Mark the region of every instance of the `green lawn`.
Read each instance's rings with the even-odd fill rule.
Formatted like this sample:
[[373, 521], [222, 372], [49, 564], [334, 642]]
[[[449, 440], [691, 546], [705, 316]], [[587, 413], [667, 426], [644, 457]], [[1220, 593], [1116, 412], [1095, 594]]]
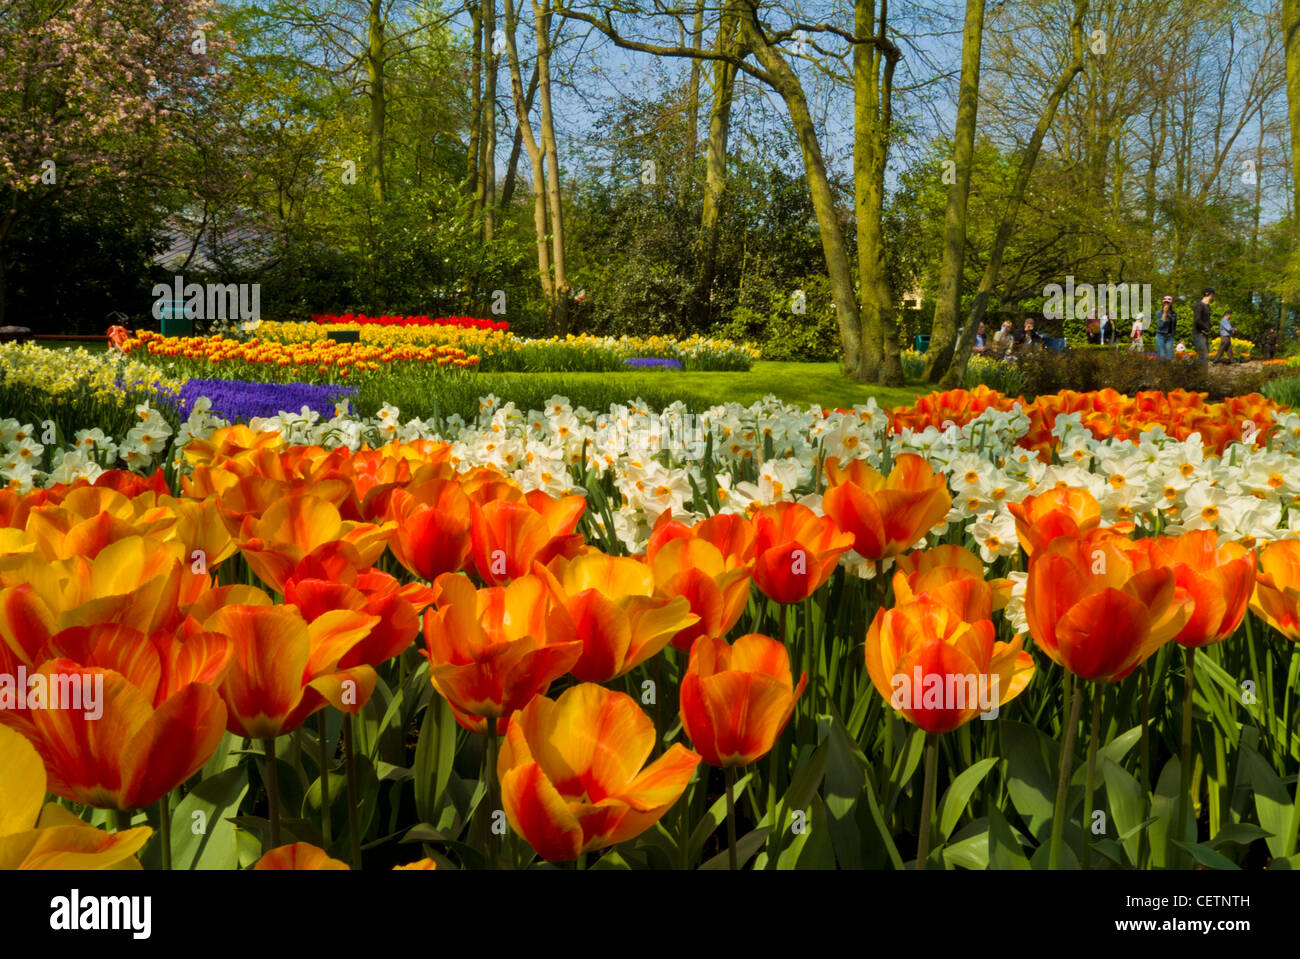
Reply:
[[832, 362], [818, 363], [758, 361], [749, 372], [691, 372], [669, 371], [616, 373], [571, 373], [564, 376], [572, 381], [609, 384], [614, 381], [631, 389], [673, 390], [683, 398], [712, 403], [735, 402], [748, 405], [771, 393], [784, 401], [803, 404], [817, 403], [826, 408], [846, 408], [865, 403], [873, 395], [881, 406], [907, 405], [916, 401], [917, 387], [887, 388], [851, 380], [844, 376], [838, 364]]
[[[818, 404], [826, 408], [849, 408], [873, 397], [885, 407], [911, 404], [927, 387], [886, 388], [847, 379], [834, 362], [815, 363], [758, 361], [749, 372], [688, 372], [667, 370], [653, 371], [541, 373], [478, 372], [431, 395], [427, 383], [388, 379], [354, 384], [362, 387], [356, 401], [363, 413], [371, 414], [387, 401], [399, 406], [405, 414], [426, 416], [434, 410], [472, 414], [478, 396], [493, 393], [503, 401], [512, 400], [523, 408], [539, 408], [554, 393], [567, 394], [575, 404], [598, 408], [640, 397], [652, 406], [662, 406], [680, 398], [695, 410], [731, 401], [748, 405], [771, 393], [787, 403]], [[107, 342], [75, 343], [37, 339], [36, 344], [51, 349], [80, 346], [95, 353], [107, 350]]]

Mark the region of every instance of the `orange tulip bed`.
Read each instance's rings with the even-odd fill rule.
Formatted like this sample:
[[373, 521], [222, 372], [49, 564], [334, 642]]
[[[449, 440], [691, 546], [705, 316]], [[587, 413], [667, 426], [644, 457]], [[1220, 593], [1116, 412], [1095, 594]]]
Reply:
[[153, 475], [95, 468], [92, 477], [0, 490], [0, 868], [417, 869], [1288, 869], [1300, 864], [1300, 538], [1300, 418], [1255, 396], [1214, 406], [1190, 395], [1063, 395], [1020, 404], [996, 393], [957, 391], [887, 414], [872, 407], [825, 415], [772, 404], [715, 409], [702, 459], [672, 445], [616, 451], [580, 412], [494, 410], [453, 438], [410, 437], [389, 410], [374, 443], [332, 420], [305, 446], [303, 424], [199, 427], [200, 410]]
[[456, 370], [476, 367], [480, 359], [455, 346], [402, 344], [386, 346], [353, 342], [335, 342], [323, 338], [313, 342], [288, 344], [254, 338], [244, 342], [218, 336], [169, 337], [143, 329], [120, 344], [121, 352], [142, 354], [157, 363], [171, 362], [200, 375], [218, 371], [251, 381], [278, 381], [290, 370], [295, 382], [334, 383], [347, 380], [353, 373], [362, 374], [379, 371], [446, 368]]

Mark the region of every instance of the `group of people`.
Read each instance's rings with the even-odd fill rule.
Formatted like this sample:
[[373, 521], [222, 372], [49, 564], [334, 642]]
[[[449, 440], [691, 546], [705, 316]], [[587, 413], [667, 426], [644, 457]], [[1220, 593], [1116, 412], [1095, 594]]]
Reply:
[[1043, 348], [1043, 338], [1034, 328], [1033, 318], [1025, 318], [1023, 329], [1017, 333], [1011, 320], [1003, 321], [998, 331], [990, 338], [986, 336], [985, 325], [982, 321], [977, 328], [975, 344], [972, 349], [973, 353], [993, 356], [998, 358], [1009, 357], [1020, 351], [1039, 349]]
[[[1156, 353], [1159, 359], [1173, 359], [1175, 354], [1182, 355], [1188, 350], [1181, 339], [1176, 344], [1178, 320], [1172, 296], [1165, 295], [1160, 310], [1154, 320]], [[1213, 288], [1205, 288], [1193, 311], [1193, 346], [1201, 362], [1209, 362], [1209, 345], [1215, 327], [1210, 307], [1216, 297]], [[1088, 342], [1102, 344], [1119, 342], [1118, 324], [1104, 313], [1099, 321], [1095, 315], [1089, 316], [1085, 326]], [[1233, 359], [1231, 339], [1237, 331], [1232, 322], [1232, 310], [1224, 310], [1218, 324], [1219, 348], [1213, 359], [1217, 362], [1229, 362]], [[1145, 333], [1149, 326], [1148, 320], [1141, 312], [1135, 316], [1129, 335], [1131, 352], [1143, 352], [1145, 348]]]
[[[1023, 329], [1017, 333], [1011, 320], [1005, 320], [991, 338], [987, 337], [984, 322], [978, 325], [973, 353], [999, 358], [1010, 358], [1021, 352], [1043, 349], [1044, 338], [1036, 331], [1033, 318], [1025, 318]], [[1187, 352], [1186, 343], [1180, 339], [1175, 346], [1179, 319], [1175, 309], [1173, 296], [1163, 296], [1160, 312], [1154, 318], [1156, 354], [1159, 359], [1172, 359]], [[1212, 288], [1206, 288], [1193, 308], [1193, 346], [1200, 362], [1208, 362], [1210, 342], [1214, 332], [1214, 322], [1211, 309], [1216, 294]], [[1119, 343], [1118, 323], [1105, 312], [1099, 320], [1094, 311], [1086, 320], [1085, 327], [1088, 342], [1095, 344]], [[1232, 322], [1232, 310], [1224, 311], [1218, 322], [1219, 351], [1211, 358], [1218, 362], [1230, 362], [1234, 359], [1231, 340], [1237, 331]], [[1145, 333], [1152, 325], [1144, 314], [1139, 312], [1134, 319], [1129, 335], [1131, 352], [1145, 352]]]

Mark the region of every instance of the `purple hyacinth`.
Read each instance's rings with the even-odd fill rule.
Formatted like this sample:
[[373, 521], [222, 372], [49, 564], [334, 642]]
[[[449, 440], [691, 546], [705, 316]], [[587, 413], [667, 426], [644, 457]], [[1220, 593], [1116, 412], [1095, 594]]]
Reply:
[[627, 358], [624, 363], [631, 367], [639, 369], [659, 368], [668, 369], [682, 369], [682, 363], [678, 359], [651, 357]]
[[233, 423], [244, 422], [256, 417], [272, 417], [282, 412], [299, 413], [304, 405], [326, 417], [333, 416], [336, 402], [358, 392], [352, 387], [291, 383], [262, 383], [230, 380], [189, 379], [182, 388], [179, 396], [169, 402], [182, 417], [187, 417], [197, 399], [206, 396], [211, 402], [211, 412]]

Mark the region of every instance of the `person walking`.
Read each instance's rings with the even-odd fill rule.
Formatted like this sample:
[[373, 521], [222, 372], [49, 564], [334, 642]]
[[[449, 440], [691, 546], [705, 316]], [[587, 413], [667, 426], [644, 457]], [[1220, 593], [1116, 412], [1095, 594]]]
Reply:
[[1220, 322], [1220, 341], [1219, 350], [1215, 358], [1215, 362], [1227, 363], [1233, 361], [1231, 338], [1236, 331], [1232, 323], [1232, 313], [1230, 308], [1223, 313]]
[[1205, 288], [1200, 299], [1194, 307], [1193, 326], [1193, 341], [1199, 362], [1207, 365], [1209, 358], [1208, 347], [1208, 341], [1212, 331], [1212, 319], [1210, 305], [1214, 301], [1215, 291], [1211, 288]]
[[1156, 350], [1158, 359], [1169, 360], [1173, 359], [1177, 320], [1173, 305], [1173, 296], [1166, 295], [1163, 299], [1161, 311], [1156, 320]]

